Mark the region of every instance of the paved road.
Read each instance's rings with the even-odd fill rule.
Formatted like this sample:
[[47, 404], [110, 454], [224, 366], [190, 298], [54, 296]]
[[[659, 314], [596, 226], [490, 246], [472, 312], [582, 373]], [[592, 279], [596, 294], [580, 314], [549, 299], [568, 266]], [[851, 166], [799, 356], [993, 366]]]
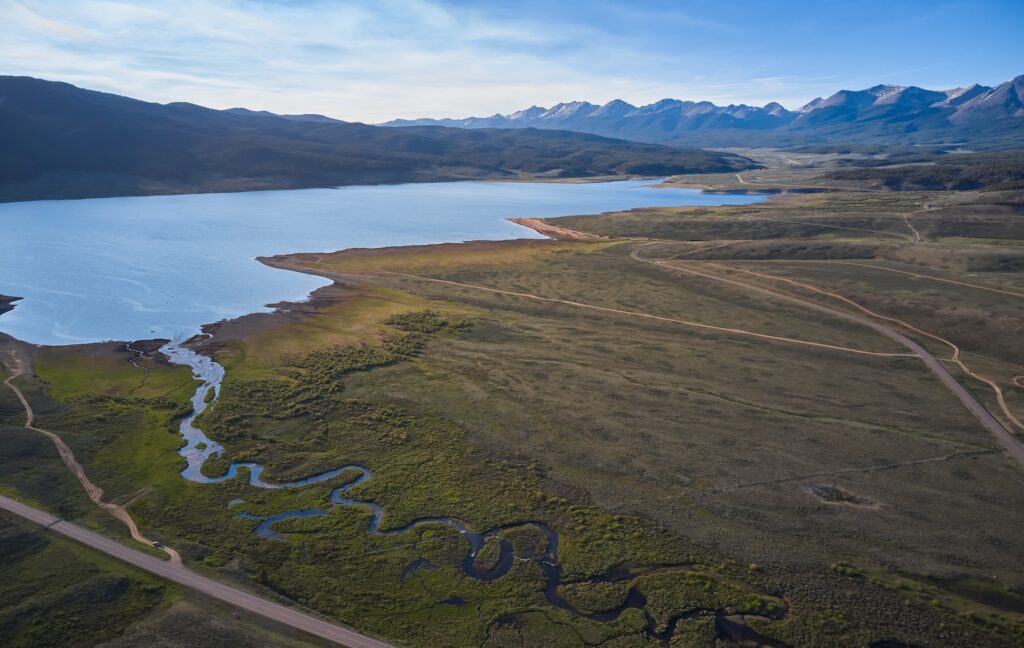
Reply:
[[[92, 502], [124, 523], [135, 541], [148, 546], [155, 546], [152, 540], [142, 534], [134, 520], [125, 507], [111, 502], [102, 501], [103, 490], [92, 482], [70, 448], [58, 434], [34, 425], [35, 414], [23, 392], [13, 383], [26, 369], [26, 362], [17, 349], [9, 350], [8, 355], [11, 374], [4, 382], [16, 395], [26, 413], [24, 428], [33, 432], [44, 435], [52, 441], [65, 465], [76, 477]], [[181, 558], [177, 551], [170, 547], [160, 545], [160, 550], [167, 554], [173, 564], [181, 564]]]
[[45, 527], [54, 532], [121, 560], [129, 564], [246, 611], [350, 648], [397, 648], [393, 645], [361, 634], [353, 630], [325, 621], [287, 606], [266, 600], [252, 594], [197, 574], [186, 568], [127, 547], [106, 537], [6, 497], [0, 496], [0, 508]]

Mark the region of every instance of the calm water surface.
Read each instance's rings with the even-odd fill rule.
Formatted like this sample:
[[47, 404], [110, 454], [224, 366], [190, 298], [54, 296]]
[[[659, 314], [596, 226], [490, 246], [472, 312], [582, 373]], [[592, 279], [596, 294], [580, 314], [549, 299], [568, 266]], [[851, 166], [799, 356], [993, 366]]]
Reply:
[[375, 186], [222, 194], [138, 197], [0, 204], [0, 294], [24, 297], [13, 311], [0, 316], [0, 331], [39, 345], [164, 337], [179, 341], [198, 332], [200, 325], [267, 309], [266, 304], [300, 300], [327, 281], [315, 277], [267, 267], [253, 260], [258, 256], [298, 252], [489, 239], [539, 238], [533, 231], [504, 221], [509, 217], [547, 217], [656, 206], [742, 204], [763, 200], [763, 196], [701, 194], [695, 190], [650, 188], [651, 180], [586, 184], [535, 184], [472, 182]]

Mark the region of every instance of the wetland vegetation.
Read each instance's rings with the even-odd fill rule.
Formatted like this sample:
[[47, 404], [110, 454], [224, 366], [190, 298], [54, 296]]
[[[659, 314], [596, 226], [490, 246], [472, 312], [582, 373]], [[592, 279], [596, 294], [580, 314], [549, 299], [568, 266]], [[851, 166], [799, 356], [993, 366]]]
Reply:
[[[117, 344], [38, 348], [31, 375], [18, 379], [45, 427], [60, 433], [112, 499], [127, 504], [146, 532], [179, 550], [189, 565], [273, 598], [284, 599], [406, 646], [501, 646], [1008, 646], [1024, 641], [1019, 539], [1024, 502], [1021, 469], [918, 360], [870, 328], [737, 286], [674, 273], [673, 264], [827, 303], [833, 299], [779, 280], [818, 286], [958, 344], [964, 364], [1000, 384], [1010, 412], [1024, 408], [1024, 392], [1014, 382], [1024, 358], [1017, 324], [1024, 316], [1019, 196], [1012, 192], [849, 192], [780, 197], [760, 206], [655, 209], [551, 220], [554, 225], [608, 237], [581, 241], [505, 241], [289, 255], [265, 263], [335, 279], [307, 303], [217, 324], [191, 345], [226, 368], [220, 394], [195, 423], [226, 451], [203, 466], [205, 476], [221, 476], [232, 462], [261, 464], [267, 482], [286, 482], [351, 465], [332, 479], [293, 489], [253, 489], [244, 478], [206, 485], [184, 480], [178, 427], [198, 383], [147, 345], [141, 356]], [[57, 463], [29, 460], [49, 448], [19, 427], [20, 404], [4, 392], [0, 408], [13, 449], [0, 460], [0, 485], [84, 524], [118, 535], [122, 529], [94, 510]], [[992, 389], [959, 371], [956, 377], [1001, 418]], [[265, 519], [287, 511], [318, 511], [272, 522], [273, 540], [256, 533]], [[451, 524], [423, 519], [455, 518], [483, 535], [478, 546]], [[174, 595], [158, 592], [136, 603], [141, 615]], [[944, 359], [950, 350], [933, 338], [919, 340]], [[380, 505], [330, 506], [333, 497]]]
[[479, 0], [158, 2], [17, 0], [0, 3], [0, 193], [0, 648], [1024, 648], [1024, 90], [1021, 0], [851, 3], [483, 2]]

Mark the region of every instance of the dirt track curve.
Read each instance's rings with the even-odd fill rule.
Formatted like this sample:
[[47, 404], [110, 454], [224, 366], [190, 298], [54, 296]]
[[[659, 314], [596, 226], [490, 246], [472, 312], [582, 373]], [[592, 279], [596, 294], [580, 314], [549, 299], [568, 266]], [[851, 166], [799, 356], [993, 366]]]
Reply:
[[[24, 428], [45, 436], [55, 445], [62, 460], [67, 467], [78, 480], [92, 502], [118, 519], [127, 527], [133, 539], [148, 546], [153, 546], [153, 541], [141, 534], [135, 521], [123, 506], [103, 501], [103, 490], [90, 480], [71, 450], [59, 435], [34, 425], [34, 411], [21, 390], [14, 384], [14, 380], [23, 374], [25, 361], [12, 349], [8, 354], [10, 361], [10, 375], [4, 382], [16, 395], [25, 410], [26, 417]], [[171, 565], [181, 566], [181, 558], [179, 553], [171, 547], [159, 546], [161, 550], [168, 555]]]
[[[969, 411], [973, 414], [1007, 451], [1011, 458], [1024, 468], [1024, 445], [986, 408], [979, 402], [946, 370], [941, 361], [916, 341], [894, 329], [873, 319], [823, 305], [815, 302], [740, 281], [688, 268], [683, 268], [643, 258], [640, 253], [644, 245], [630, 253], [634, 260], [728, 284], [795, 303], [805, 307], [866, 326], [908, 348], [908, 353], [894, 353], [871, 351], [765, 334], [738, 328], [718, 326], [635, 311], [607, 307], [454, 281], [403, 273], [379, 272], [382, 274], [518, 297], [622, 315], [668, 322], [696, 328], [784, 343], [877, 357], [918, 357]], [[952, 345], [956, 350], [953, 360], [970, 375], [993, 387], [1003, 412], [1015, 423], [1020, 423], [1006, 408], [1001, 389], [992, 382], [970, 370], [959, 360], [959, 349], [944, 339], [922, 332], [920, 333]], [[314, 274], [335, 279], [350, 279], [368, 275], [348, 274], [344, 275], [317, 270]]]
[[[671, 263], [643, 258], [642, 251], [646, 246], [639, 246], [630, 254], [633, 259], [659, 267], [732, 285], [750, 291], [770, 296], [864, 325], [897, 342], [912, 352], [908, 355], [918, 357], [983, 425], [1007, 451], [1011, 458], [1024, 468], [1024, 445], [986, 408], [973, 397], [949, 372], [938, 359], [919, 343], [891, 327], [876, 320], [795, 296], [741, 281], [688, 267], [688, 262]], [[873, 317], [894, 322], [913, 331], [949, 345], [954, 349], [954, 361], [971, 376], [994, 388], [1000, 406], [1011, 421], [1017, 424], [1021, 423], [1006, 408], [1001, 389], [991, 381], [975, 373], [965, 366], [959, 358], [959, 347], [944, 339], [916, 328], [899, 320], [875, 313], [837, 293], [830, 293], [804, 283], [745, 270], [741, 271], [773, 279], [786, 281], [841, 300], [854, 306]], [[716, 264], [709, 264], [721, 268]]]
[[905, 321], [878, 313], [837, 292], [824, 290], [805, 282], [801, 282], [786, 278], [739, 268], [731, 268], [715, 263], [707, 264], [720, 269], [734, 270], [767, 279], [787, 283], [826, 296], [842, 301], [875, 318], [885, 320], [950, 347], [952, 354], [950, 360], [958, 366], [965, 373], [975, 379], [991, 387], [1004, 416], [1023, 432], [1024, 424], [1011, 411], [1006, 403], [1004, 393], [1000, 386], [993, 380], [976, 372], [966, 365], [961, 358], [961, 350], [959, 346], [947, 339], [919, 328]]
[[906, 226], [910, 231], [914, 238], [914, 242], [920, 243], [923, 240], [921, 236], [919, 231], [914, 227], [910, 221], [911, 212], [903, 212], [901, 216]]
[[[883, 265], [835, 259], [729, 259], [730, 264], [746, 264], [750, 263], [765, 264], [810, 264], [841, 265], [861, 267], [873, 270], [894, 273], [926, 280], [961, 286], [1017, 298], [1024, 298], [1024, 292], [1017, 291], [1007, 288], [995, 287], [972, 283], [887, 267]], [[724, 245], [696, 249], [682, 256], [687, 256], [715, 249]], [[728, 244], [733, 244], [731, 240]]]
[[[350, 648], [395, 648], [394, 645], [361, 634], [352, 630], [196, 574], [183, 565], [178, 551], [166, 546], [159, 547], [170, 557], [168, 562], [127, 546], [47, 513], [0, 495], [0, 508], [41, 525], [48, 529], [142, 569], [257, 615]], [[25, 428], [48, 438], [53, 442], [66, 466], [76, 477], [92, 501], [98, 506], [121, 520], [129, 530], [133, 539], [151, 547], [153, 542], [140, 533], [134, 520], [123, 506], [102, 501], [103, 490], [92, 483], [70, 449], [59, 436], [50, 431], [34, 426], [34, 413], [27, 399], [13, 381], [25, 371], [26, 361], [14, 350], [8, 350], [6, 365], [10, 374], [3, 383], [13, 390], [26, 412]]]
[[[757, 338], [770, 341], [811, 347], [856, 354], [879, 357], [913, 357], [914, 353], [896, 353], [865, 350], [767, 334], [736, 328], [713, 325], [641, 312], [600, 306], [569, 300], [541, 296], [535, 294], [498, 289], [485, 286], [410, 274], [380, 271], [379, 274], [401, 277], [506, 295], [547, 302], [567, 305], [579, 308], [660, 321], [678, 324], [689, 327], [741, 336]], [[331, 278], [337, 276], [327, 272], [317, 272], [322, 276]], [[349, 274], [345, 277], [367, 276]]]

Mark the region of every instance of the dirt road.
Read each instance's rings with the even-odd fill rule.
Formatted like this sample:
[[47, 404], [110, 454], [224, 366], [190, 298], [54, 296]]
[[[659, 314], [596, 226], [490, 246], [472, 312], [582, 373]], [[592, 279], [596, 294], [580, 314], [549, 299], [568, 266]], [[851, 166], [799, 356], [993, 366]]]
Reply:
[[[352, 648], [395, 648], [393, 645], [361, 634], [355, 631], [326, 621], [199, 575], [183, 566], [178, 552], [167, 546], [160, 547], [171, 559], [166, 561], [125, 546], [113, 540], [6, 497], [0, 496], [0, 508], [8, 511], [132, 565], [234, 606], [321, 638]], [[8, 349], [4, 364], [10, 375], [4, 382], [16, 395], [26, 413], [25, 428], [47, 437], [53, 442], [66, 466], [76, 477], [92, 501], [99, 507], [115, 516], [127, 526], [134, 540], [152, 547], [152, 541], [141, 534], [134, 520], [123, 506], [102, 501], [102, 488], [92, 483], [71, 450], [59, 436], [53, 432], [34, 426], [34, 411], [22, 391], [14, 384], [14, 380], [26, 371], [27, 361], [14, 349]]]
[[1012, 459], [1024, 467], [1024, 445], [997, 419], [982, 405], [954, 378], [940, 361], [919, 343], [882, 322], [840, 309], [832, 308], [816, 302], [741, 281], [688, 267], [683, 263], [670, 264], [642, 258], [642, 246], [630, 253], [633, 259], [671, 270], [739, 287], [743, 289], [801, 305], [807, 308], [864, 325], [897, 342], [909, 350], [914, 356], [918, 357], [982, 424], [1007, 451]]
[[[14, 380], [24, 373], [26, 362], [16, 350], [12, 349], [7, 352], [7, 365], [10, 375], [4, 382], [16, 395], [25, 411], [26, 417], [24, 428], [47, 437], [55, 446], [63, 462], [78, 480], [92, 502], [118, 519], [127, 527], [133, 539], [148, 546], [153, 546], [153, 540], [143, 536], [133, 518], [123, 506], [102, 501], [103, 490], [91, 481], [71, 450], [59, 435], [34, 425], [34, 411], [21, 390], [14, 384]], [[167, 546], [160, 546], [161, 550], [167, 554], [173, 566], [181, 566], [181, 557], [177, 551]]]
[[[673, 318], [642, 312], [606, 307], [569, 300], [546, 297], [529, 293], [510, 291], [483, 286], [417, 275], [382, 271], [383, 274], [460, 287], [535, 300], [566, 305], [579, 308], [660, 321], [683, 325], [689, 327], [747, 337], [752, 337], [770, 341], [863, 355], [881, 357], [910, 357], [913, 353], [896, 353], [865, 350], [767, 334], [731, 327], [726, 327]], [[328, 278], [338, 278], [333, 273], [317, 271], [317, 274]], [[360, 276], [351, 274], [344, 277]]]
[[[808, 285], [804, 287], [844, 301], [864, 312], [865, 316], [826, 306], [817, 302], [714, 274], [679, 265], [688, 265], [686, 261], [669, 266], [665, 262], [643, 258], [642, 251], [649, 244], [636, 247], [630, 255], [634, 260], [721, 282], [795, 303], [805, 307], [866, 326], [907, 348], [911, 353], [882, 353], [764, 334], [737, 328], [716, 326], [639, 312], [604, 307], [567, 300], [563, 300], [427, 277], [397, 273], [386, 274], [463, 287], [619, 314], [671, 322], [693, 327], [780, 342], [875, 356], [906, 357], [918, 357], [953, 394], [995, 437], [1014, 461], [1024, 467], [1024, 444], [964, 388], [936, 357], [914, 340], [879, 320], [887, 321], [950, 346], [953, 351], [952, 360], [968, 375], [991, 387], [1001, 409], [1011, 423], [1024, 429], [1024, 425], [1008, 408], [1001, 388], [993, 381], [972, 370], [961, 360], [959, 347], [948, 340], [914, 327], [902, 321], [873, 312], [841, 295], [820, 290]], [[578, 240], [586, 234], [565, 228], [551, 226], [540, 219], [523, 219], [522, 224], [554, 238]], [[1018, 293], [866, 264], [838, 261], [835, 263], [846, 263], [880, 269], [1017, 296]], [[904, 220], [913, 233], [913, 237], [896, 235], [900, 237], [920, 240], [920, 235], [904, 216]], [[1024, 381], [1020, 382], [1013, 381], [1016, 386], [1024, 388]], [[331, 274], [317, 272], [323, 276]]]
[[741, 272], [768, 280], [787, 283], [843, 302], [857, 309], [874, 318], [891, 322], [904, 329], [936, 341], [949, 347], [952, 353], [950, 360], [958, 366], [966, 374], [978, 381], [986, 384], [991, 388], [1004, 415], [1010, 422], [1024, 433], [1024, 423], [1013, 414], [1005, 400], [1005, 395], [1001, 387], [995, 381], [972, 370], [961, 358], [962, 351], [959, 346], [948, 339], [924, 330], [905, 321], [882, 314], [872, 310], [839, 293], [821, 289], [811, 284], [769, 274], [740, 268], [733, 268], [715, 263], [708, 263], [713, 267]]
[[967, 287], [971, 288], [1019, 298], [1024, 298], [1024, 293], [1010, 289], [997, 288], [978, 284], [943, 278], [925, 274], [896, 269], [874, 264], [862, 263], [840, 260], [807, 260], [808, 263], [825, 263], [863, 267], [881, 271], [891, 272], [923, 279]]
[[[1024, 292], [1017, 291], [1007, 288], [989, 286], [945, 278], [932, 275], [897, 269], [874, 263], [859, 262], [836, 259], [728, 259], [733, 268], [737, 264], [811, 264], [856, 266], [874, 270], [899, 274], [927, 280], [951, 284], [994, 293], [1004, 296], [1009, 296], [1017, 298], [1024, 298]], [[695, 250], [687, 254], [693, 254], [713, 249], [719, 246], [713, 246], [700, 250]], [[729, 241], [728, 244], [732, 244], [736, 241]]]
[[914, 241], [918, 243], [922, 242], [922, 238], [919, 232], [911, 223], [909, 219], [911, 212], [903, 212], [901, 216], [907, 228], [910, 230], [914, 237]]
[[310, 634], [350, 648], [396, 648], [391, 644], [363, 635], [353, 630], [331, 623], [281, 604], [276, 603], [205, 577], [185, 568], [129, 548], [113, 540], [6, 497], [0, 496], [0, 508], [40, 525], [52, 531], [144, 570], [236, 607]]

